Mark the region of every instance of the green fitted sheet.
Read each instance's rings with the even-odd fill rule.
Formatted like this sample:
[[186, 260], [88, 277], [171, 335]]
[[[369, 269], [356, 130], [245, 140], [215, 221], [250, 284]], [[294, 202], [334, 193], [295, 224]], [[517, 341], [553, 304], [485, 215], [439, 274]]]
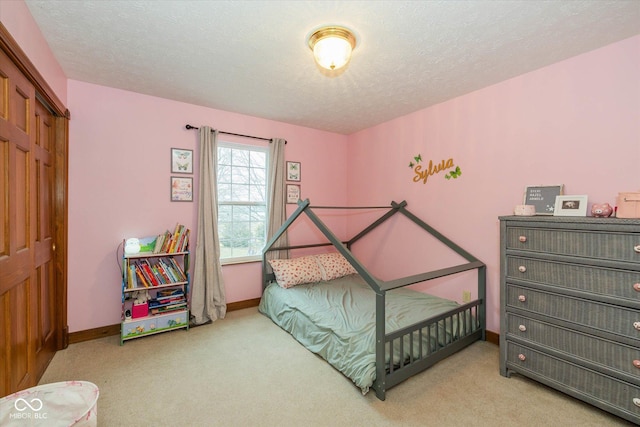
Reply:
[[[300, 285], [286, 290], [273, 282], [265, 289], [258, 309], [311, 351], [318, 354], [349, 378], [366, 394], [376, 378], [375, 355], [375, 294], [360, 275], [350, 275], [333, 281]], [[456, 302], [415, 291], [401, 288], [386, 293], [386, 334], [458, 307]], [[457, 330], [456, 323], [440, 321], [437, 342], [434, 324], [430, 334], [423, 333], [423, 356], [427, 347], [442, 345], [451, 340], [453, 331]], [[399, 345], [394, 345], [394, 365], [400, 362]], [[409, 358], [409, 346], [405, 340], [403, 359]], [[420, 350], [416, 344], [413, 349], [416, 359]], [[387, 354], [386, 361], [388, 367], [390, 358]]]

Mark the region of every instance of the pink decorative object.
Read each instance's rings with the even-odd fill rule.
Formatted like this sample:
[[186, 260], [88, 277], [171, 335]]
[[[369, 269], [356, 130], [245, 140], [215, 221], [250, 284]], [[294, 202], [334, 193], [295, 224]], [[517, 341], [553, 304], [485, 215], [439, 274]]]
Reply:
[[597, 217], [609, 217], [613, 213], [613, 209], [612, 206], [607, 203], [603, 203], [605, 204], [594, 204], [592, 207], [591, 212], [592, 216]]

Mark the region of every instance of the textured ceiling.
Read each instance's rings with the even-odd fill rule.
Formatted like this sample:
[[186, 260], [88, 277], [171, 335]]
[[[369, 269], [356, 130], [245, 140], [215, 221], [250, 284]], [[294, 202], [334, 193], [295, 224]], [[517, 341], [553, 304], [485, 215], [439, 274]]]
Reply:
[[[25, 0], [31, 12], [68, 78], [263, 118], [345, 134], [349, 134], [579, 54], [640, 34], [640, 0], [468, 1], [158, 1]], [[353, 30], [358, 40], [351, 62], [339, 75], [330, 76], [319, 70], [305, 41], [312, 31], [327, 24], [340, 24]]]

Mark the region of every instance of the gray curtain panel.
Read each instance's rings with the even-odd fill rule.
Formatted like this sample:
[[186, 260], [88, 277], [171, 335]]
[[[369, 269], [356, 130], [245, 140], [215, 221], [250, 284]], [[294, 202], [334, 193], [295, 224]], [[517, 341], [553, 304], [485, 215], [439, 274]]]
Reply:
[[200, 173], [199, 186], [197, 238], [191, 300], [192, 324], [198, 325], [208, 323], [225, 317], [226, 311], [226, 299], [220, 260], [219, 239], [217, 228], [217, 151], [218, 130], [214, 131], [209, 127], [202, 125], [199, 129], [200, 143]]
[[[273, 138], [269, 145], [269, 164], [268, 197], [269, 221], [267, 233], [267, 240], [269, 240], [278, 230], [286, 220], [286, 216], [285, 163], [285, 158], [284, 154], [286, 141], [280, 138]], [[266, 254], [267, 259], [289, 258], [289, 251], [271, 251]], [[289, 242], [286, 231], [278, 240], [275, 245], [277, 247], [287, 246]]]

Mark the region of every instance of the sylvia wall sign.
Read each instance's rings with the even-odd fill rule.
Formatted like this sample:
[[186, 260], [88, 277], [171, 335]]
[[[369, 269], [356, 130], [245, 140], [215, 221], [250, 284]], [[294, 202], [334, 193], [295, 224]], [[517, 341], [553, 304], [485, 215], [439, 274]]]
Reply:
[[443, 177], [448, 180], [452, 179], [457, 179], [461, 174], [461, 168], [455, 165], [453, 158], [446, 159], [439, 162], [435, 162], [430, 159], [428, 163], [424, 162], [420, 153], [409, 162], [409, 166], [414, 172], [413, 182], [426, 184], [429, 177], [442, 172], [447, 171]]

